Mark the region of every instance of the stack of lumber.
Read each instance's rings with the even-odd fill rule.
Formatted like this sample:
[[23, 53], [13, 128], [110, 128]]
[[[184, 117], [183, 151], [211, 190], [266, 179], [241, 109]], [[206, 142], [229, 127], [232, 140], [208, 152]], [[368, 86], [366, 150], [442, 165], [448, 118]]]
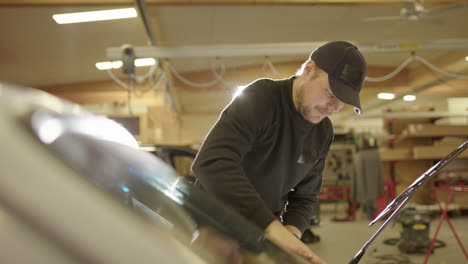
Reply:
[[[423, 124], [408, 124], [407, 128], [402, 131], [401, 134], [395, 136], [393, 140], [395, 146], [391, 148], [389, 147], [383, 147], [379, 149], [382, 161], [415, 160], [420, 160], [425, 159], [429, 160], [434, 159], [440, 159], [444, 157], [468, 139], [468, 125], [445, 125]], [[468, 158], [468, 152], [464, 151], [458, 158]], [[430, 139], [421, 145], [416, 142], [420, 139]], [[448, 137], [452, 138], [449, 140], [438, 140], [441, 138], [446, 138]]]
[[[468, 140], [468, 125], [436, 125], [421, 119], [420, 123], [415, 120], [407, 121], [409, 120], [391, 120], [391, 126], [393, 135], [385, 140], [380, 141], [379, 146], [379, 151], [380, 157], [384, 164], [384, 175], [388, 175], [397, 182], [396, 191], [397, 194], [404, 190], [428, 169], [432, 167], [436, 161], [440, 160]], [[418, 204], [435, 204], [431, 191], [433, 185], [436, 179], [433, 178], [418, 189], [411, 201]], [[458, 155], [457, 159], [464, 159], [468, 158], [468, 150]], [[467, 203], [458, 196], [457, 204], [468, 207]]]

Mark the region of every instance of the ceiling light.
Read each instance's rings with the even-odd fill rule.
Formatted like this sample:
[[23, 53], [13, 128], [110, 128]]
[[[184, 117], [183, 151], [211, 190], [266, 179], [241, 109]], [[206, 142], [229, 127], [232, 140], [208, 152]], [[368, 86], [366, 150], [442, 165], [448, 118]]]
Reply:
[[379, 93], [377, 96], [379, 99], [390, 100], [394, 99], [395, 98], [395, 94], [391, 93]]
[[403, 98], [404, 101], [414, 101], [416, 98], [416, 96], [414, 95], [405, 95]]
[[111, 62], [100, 62], [96, 63], [96, 67], [100, 70], [117, 69], [121, 67], [123, 63], [121, 62], [123, 61], [115, 61]]
[[[113, 62], [107, 61], [109, 62], [99, 62], [95, 64], [97, 69], [101, 70], [116, 69], [121, 68], [123, 64], [122, 61], [111, 61]], [[136, 59], [134, 64], [135, 64], [136, 67], [141, 67], [154, 65], [156, 62], [157, 61], [153, 58], [143, 58], [139, 59]]]
[[148, 66], [155, 65], [156, 61], [154, 58], [142, 58], [140, 59], [136, 59], [135, 62], [135, 66], [138, 67]]
[[52, 16], [56, 23], [61, 24], [78, 23], [82, 22], [99, 21], [108, 20], [129, 18], [136, 17], [138, 12], [133, 8], [127, 8], [123, 9], [119, 9], [107, 10], [84, 12], [72, 13], [60, 14], [56, 14]]

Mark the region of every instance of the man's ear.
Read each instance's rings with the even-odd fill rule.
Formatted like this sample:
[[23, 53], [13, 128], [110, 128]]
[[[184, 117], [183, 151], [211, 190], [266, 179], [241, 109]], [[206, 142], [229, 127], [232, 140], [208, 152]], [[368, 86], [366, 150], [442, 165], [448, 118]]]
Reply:
[[314, 71], [317, 67], [316, 63], [312, 60], [309, 60], [306, 64], [304, 68], [304, 72], [310, 73]]

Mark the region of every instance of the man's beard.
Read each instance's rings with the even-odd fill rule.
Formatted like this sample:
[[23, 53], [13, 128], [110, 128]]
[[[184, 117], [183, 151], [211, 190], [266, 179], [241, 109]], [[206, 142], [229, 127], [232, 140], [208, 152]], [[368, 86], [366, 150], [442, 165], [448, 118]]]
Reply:
[[307, 121], [311, 123], [316, 124], [320, 122], [323, 118], [318, 115], [314, 114], [313, 108], [308, 107], [301, 104], [299, 106], [299, 111], [303, 118]]
[[297, 97], [296, 99], [297, 103], [298, 111], [303, 118], [307, 121], [314, 124], [320, 123], [319, 122], [323, 119], [313, 113], [313, 108], [306, 106], [303, 102], [303, 91], [304, 90], [300, 89], [299, 90], [297, 93]]

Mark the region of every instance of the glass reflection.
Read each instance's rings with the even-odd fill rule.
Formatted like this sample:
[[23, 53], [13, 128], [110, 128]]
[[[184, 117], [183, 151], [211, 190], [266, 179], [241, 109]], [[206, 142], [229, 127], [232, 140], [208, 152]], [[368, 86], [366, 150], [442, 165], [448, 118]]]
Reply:
[[[179, 240], [188, 246], [198, 255], [210, 263], [304, 263], [303, 261], [284, 252], [264, 237], [263, 232], [247, 220], [225, 206], [213, 197], [183, 180], [173, 168], [151, 154], [137, 149], [128, 137], [127, 131], [115, 123], [94, 117], [62, 115], [45, 109], [38, 109], [31, 114], [29, 122], [36, 136], [60, 158], [86, 178], [158, 225], [168, 230]], [[95, 133], [97, 127], [103, 127], [114, 133], [100, 131]], [[92, 124], [93, 130], [86, 129], [83, 124]], [[51, 133], [51, 127], [61, 127], [56, 131]], [[55, 136], [43, 136], [43, 133], [50, 133]], [[98, 125], [102, 120], [105, 125]]]

